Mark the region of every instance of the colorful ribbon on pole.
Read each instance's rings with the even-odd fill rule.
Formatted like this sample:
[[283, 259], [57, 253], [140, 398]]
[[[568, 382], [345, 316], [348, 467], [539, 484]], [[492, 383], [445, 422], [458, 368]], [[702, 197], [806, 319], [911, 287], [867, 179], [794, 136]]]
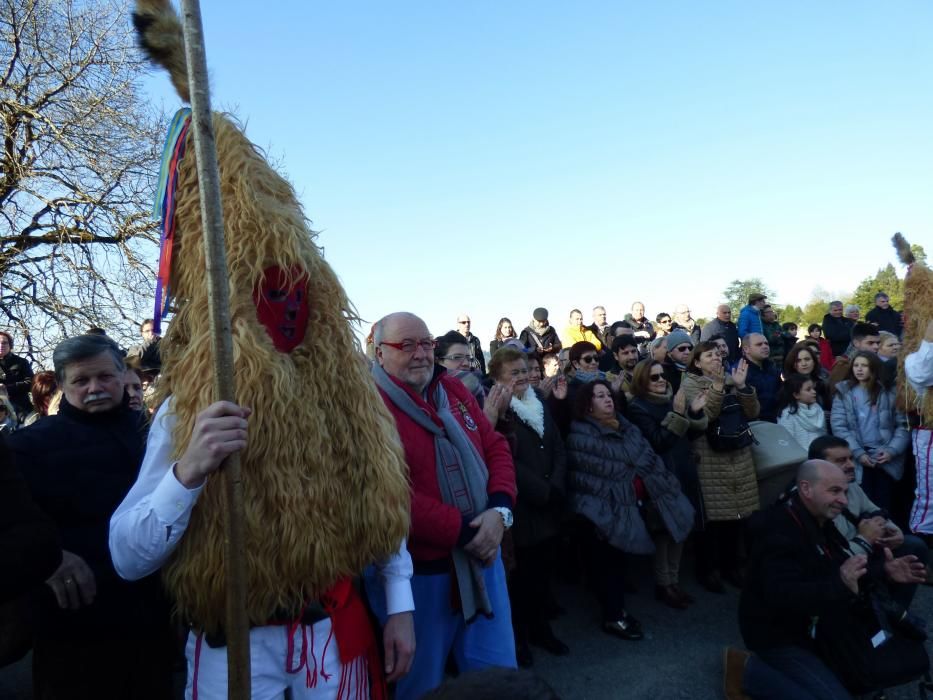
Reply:
[[153, 333], [161, 334], [161, 320], [166, 315], [171, 297], [169, 284], [175, 229], [175, 197], [178, 175], [178, 167], [185, 153], [186, 147], [186, 138], [191, 122], [191, 108], [182, 108], [174, 115], [168, 131], [162, 155], [158, 188], [156, 194], [153, 210], [153, 217], [161, 220], [160, 253], [157, 277], [153, 321]]

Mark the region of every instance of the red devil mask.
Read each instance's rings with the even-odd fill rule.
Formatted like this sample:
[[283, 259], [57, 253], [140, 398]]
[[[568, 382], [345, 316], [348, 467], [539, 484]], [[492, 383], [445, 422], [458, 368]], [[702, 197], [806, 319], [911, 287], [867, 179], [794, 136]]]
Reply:
[[275, 347], [279, 352], [288, 353], [300, 345], [306, 334], [309, 312], [307, 297], [307, 276], [297, 268], [291, 269], [291, 273], [277, 266], [264, 269], [264, 280], [252, 291], [258, 319], [267, 331]]

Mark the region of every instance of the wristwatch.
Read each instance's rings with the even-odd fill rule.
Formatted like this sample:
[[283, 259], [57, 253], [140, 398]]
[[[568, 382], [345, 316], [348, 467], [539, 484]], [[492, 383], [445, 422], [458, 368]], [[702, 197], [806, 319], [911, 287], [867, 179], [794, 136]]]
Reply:
[[499, 513], [502, 518], [504, 527], [507, 530], [511, 528], [513, 524], [513, 516], [512, 512], [509, 508], [505, 507], [496, 507], [492, 509]]

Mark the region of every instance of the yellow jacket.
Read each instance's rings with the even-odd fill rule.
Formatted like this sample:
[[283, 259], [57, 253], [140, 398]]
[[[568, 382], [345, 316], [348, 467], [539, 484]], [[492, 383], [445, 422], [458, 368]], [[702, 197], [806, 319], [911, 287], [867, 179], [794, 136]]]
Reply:
[[574, 343], [585, 341], [592, 343], [598, 351], [602, 349], [602, 345], [599, 339], [587, 327], [580, 327], [568, 326], [561, 335], [562, 346], [569, 349]]

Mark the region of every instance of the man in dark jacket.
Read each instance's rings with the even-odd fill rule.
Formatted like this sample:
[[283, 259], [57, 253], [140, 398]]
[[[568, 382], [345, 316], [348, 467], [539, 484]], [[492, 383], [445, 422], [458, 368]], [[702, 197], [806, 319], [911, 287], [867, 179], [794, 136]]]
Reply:
[[742, 338], [742, 348], [744, 356], [748, 363], [747, 384], [755, 388], [760, 405], [759, 420], [777, 422], [779, 396], [782, 384], [779, 368], [769, 359], [770, 353], [770, 347], [768, 341], [762, 334], [752, 333]]
[[0, 438], [0, 554], [4, 563], [4, 574], [0, 579], [0, 603], [13, 599], [37, 585], [41, 585], [55, 570], [61, 562], [61, 552], [54, 522], [37, 508], [31, 498], [27, 486], [15, 466], [5, 441]]
[[686, 369], [689, 356], [693, 350], [694, 344], [691, 337], [682, 329], [678, 329], [667, 335], [667, 346], [668, 350], [662, 368], [666, 379], [670, 385], [673, 394], [679, 390], [683, 374]]
[[520, 339], [527, 351], [533, 351], [540, 360], [546, 353], [559, 353], [562, 347], [558, 334], [548, 322], [548, 309], [541, 307], [534, 309], [532, 322], [520, 333]]
[[609, 324], [607, 321], [607, 312], [605, 306], [595, 306], [592, 311], [592, 322], [587, 328], [605, 345], [606, 334], [609, 329]]
[[615, 391], [623, 391], [627, 397], [631, 398], [631, 387], [634, 369], [639, 360], [637, 339], [631, 335], [622, 335], [613, 339], [611, 347], [611, 363], [606, 371], [617, 376], [613, 381], [613, 387]]
[[755, 653], [743, 667], [727, 667], [727, 689], [740, 678], [745, 691], [754, 697], [819, 698], [823, 700], [848, 700], [852, 697], [836, 676], [817, 655], [811, 635], [815, 619], [846, 615], [859, 594], [860, 579], [916, 583], [924, 579], [924, 565], [912, 556], [887, 559], [883, 556], [850, 555], [846, 541], [833, 524], [833, 519], [846, 508], [847, 476], [836, 466], [823, 460], [809, 460], [800, 466], [797, 476], [798, 493], [785, 504], [779, 504], [752, 516], [749, 530], [750, 558], [746, 583], [740, 598], [739, 625], [746, 646]]
[[637, 301], [632, 304], [631, 313], [626, 315], [625, 319], [632, 327], [633, 333], [639, 343], [638, 350], [640, 358], [644, 358], [648, 356], [650, 342], [656, 338], [656, 332], [652, 324], [645, 316], [645, 307], [642, 302]]
[[127, 353], [128, 358], [137, 358], [139, 368], [144, 372], [153, 372], [157, 374], [161, 368], [160, 346], [162, 338], [154, 332], [154, 319], [146, 319], [140, 325], [140, 332], [142, 339], [142, 343], [130, 347]]
[[162, 596], [158, 575], [133, 583], [123, 581], [114, 570], [108, 547], [109, 519], [134, 482], [143, 456], [146, 436], [142, 413], [128, 409], [124, 395], [124, 364], [120, 348], [106, 336], [88, 335], [71, 337], [58, 345], [53, 354], [56, 378], [63, 393], [60, 412], [11, 435], [7, 442], [24, 474], [35, 502], [55, 521], [62, 546], [62, 563], [39, 592], [33, 663], [33, 681], [36, 697], [111, 698], [162, 698], [170, 696], [172, 644], [168, 607]]
[[732, 311], [728, 304], [720, 304], [716, 311], [716, 317], [702, 328], [701, 335], [701, 341], [708, 341], [715, 335], [721, 335], [728, 345], [729, 351], [729, 364], [736, 364], [741, 357], [740, 346], [737, 326], [731, 320]]
[[0, 331], [0, 382], [6, 389], [9, 399], [17, 413], [18, 420], [22, 420], [32, 409], [29, 396], [33, 375], [33, 371], [28, 360], [12, 353], [13, 343], [13, 338], [11, 334], [5, 331]]
[[831, 346], [833, 357], [839, 357], [845, 354], [851, 340], [851, 332], [855, 322], [843, 316], [843, 304], [839, 300], [830, 302], [829, 312], [824, 316], [822, 326], [824, 336], [829, 342]]
[[469, 316], [465, 314], [460, 314], [457, 319], [457, 329], [466, 339], [473, 357], [473, 369], [479, 370], [482, 375], [486, 374], [485, 358], [483, 353], [481, 341], [476, 336], [471, 333], [471, 320]]
[[879, 330], [887, 331], [899, 337], [900, 338], [903, 331], [903, 322], [901, 314], [890, 306], [889, 296], [883, 292], [878, 292], [875, 296], [875, 307], [868, 311], [865, 320], [877, 326]]

